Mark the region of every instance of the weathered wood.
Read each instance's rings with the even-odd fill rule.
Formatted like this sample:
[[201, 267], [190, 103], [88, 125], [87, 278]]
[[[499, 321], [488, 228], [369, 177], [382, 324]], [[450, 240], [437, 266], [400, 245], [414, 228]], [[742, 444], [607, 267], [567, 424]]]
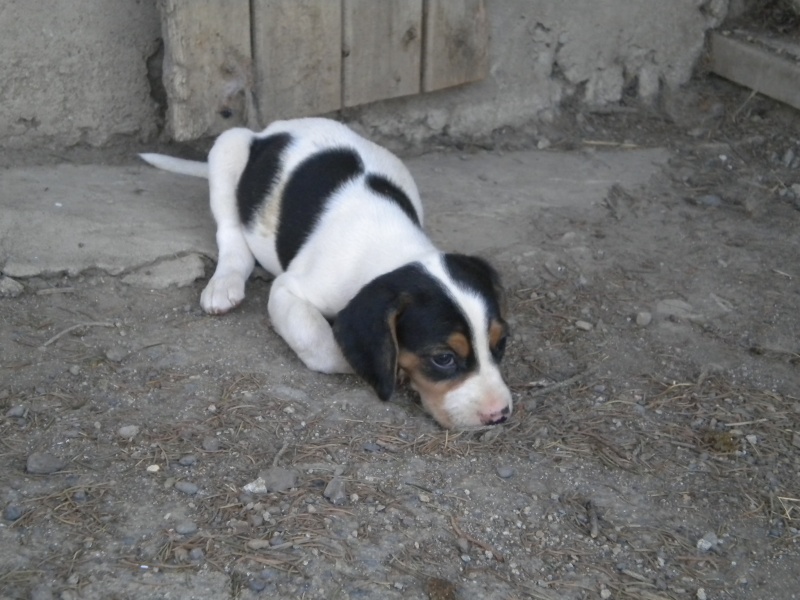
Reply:
[[428, 92], [482, 79], [488, 75], [489, 61], [488, 21], [484, 0], [425, 0], [425, 36], [422, 78], [422, 90]]
[[[710, 67], [712, 71], [721, 76], [794, 107], [800, 110], [800, 63], [796, 60], [769, 50], [765, 47], [760, 47], [757, 43], [725, 36], [714, 31], [711, 36]], [[800, 46], [796, 46], [796, 52], [800, 55]]]
[[325, 113], [341, 107], [341, 47], [342, 41], [341, 0], [253, 0], [252, 7], [257, 102], [262, 121], [266, 123], [277, 118], [286, 118]]
[[344, 106], [352, 106], [378, 100], [419, 93], [420, 85], [422, 22], [422, 0], [344, 0], [343, 9], [344, 35], [343, 57], [344, 67]]
[[240, 124], [249, 125], [255, 122], [252, 99], [249, 2], [242, 0], [220, 2], [213, 0], [159, 0], [165, 51], [163, 79], [168, 98], [167, 127], [172, 137], [177, 140], [186, 140], [215, 135], [227, 128]]

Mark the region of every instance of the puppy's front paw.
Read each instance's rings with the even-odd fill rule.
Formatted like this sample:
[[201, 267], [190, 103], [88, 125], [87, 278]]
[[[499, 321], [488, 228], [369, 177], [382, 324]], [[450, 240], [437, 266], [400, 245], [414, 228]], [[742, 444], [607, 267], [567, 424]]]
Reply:
[[240, 275], [230, 274], [231, 275], [217, 276], [212, 277], [201, 295], [200, 303], [205, 312], [216, 315], [227, 313], [241, 303], [245, 295], [245, 281]]

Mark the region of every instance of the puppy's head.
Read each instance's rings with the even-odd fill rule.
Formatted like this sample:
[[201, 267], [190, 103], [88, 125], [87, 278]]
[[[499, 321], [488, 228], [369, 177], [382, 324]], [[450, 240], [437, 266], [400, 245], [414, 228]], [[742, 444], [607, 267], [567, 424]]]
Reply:
[[462, 255], [447, 254], [419, 263], [407, 265], [377, 278], [365, 286], [336, 317], [334, 328], [336, 339], [355, 372], [371, 384], [380, 398], [386, 400], [393, 394], [398, 370], [407, 374], [413, 388], [419, 392], [424, 407], [443, 427], [456, 428], [499, 423], [505, 421], [512, 409], [511, 395], [498, 368], [505, 349], [508, 328], [501, 314], [501, 290], [496, 272], [483, 260]]

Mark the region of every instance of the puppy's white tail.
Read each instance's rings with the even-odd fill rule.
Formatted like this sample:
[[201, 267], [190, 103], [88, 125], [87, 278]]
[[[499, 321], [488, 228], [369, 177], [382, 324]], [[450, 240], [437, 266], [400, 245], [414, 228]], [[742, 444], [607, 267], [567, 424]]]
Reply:
[[151, 153], [139, 153], [141, 159], [153, 166], [160, 169], [175, 173], [208, 179], [209, 175], [208, 168], [208, 164], [204, 162], [182, 159], [166, 155]]

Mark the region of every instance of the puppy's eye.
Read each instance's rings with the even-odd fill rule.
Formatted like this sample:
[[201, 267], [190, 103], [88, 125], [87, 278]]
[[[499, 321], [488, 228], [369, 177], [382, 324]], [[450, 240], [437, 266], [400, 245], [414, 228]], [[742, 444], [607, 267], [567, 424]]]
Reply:
[[455, 371], [457, 367], [455, 356], [453, 353], [442, 353], [431, 357], [430, 359], [434, 366], [439, 370], [449, 372]]

